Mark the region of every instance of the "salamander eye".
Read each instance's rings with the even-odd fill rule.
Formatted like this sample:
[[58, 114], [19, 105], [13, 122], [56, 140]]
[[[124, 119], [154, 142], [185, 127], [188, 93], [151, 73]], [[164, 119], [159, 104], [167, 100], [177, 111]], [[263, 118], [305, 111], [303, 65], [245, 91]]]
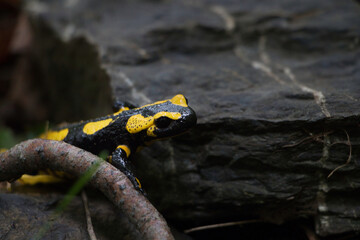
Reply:
[[155, 125], [159, 128], [165, 128], [169, 126], [172, 121], [170, 118], [166, 117], [160, 117], [155, 120]]

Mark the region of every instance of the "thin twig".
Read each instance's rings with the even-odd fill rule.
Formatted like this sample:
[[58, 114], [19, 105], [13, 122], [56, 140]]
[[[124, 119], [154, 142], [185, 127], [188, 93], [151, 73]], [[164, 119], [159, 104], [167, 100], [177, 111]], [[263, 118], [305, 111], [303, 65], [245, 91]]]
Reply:
[[328, 178], [329, 178], [338, 170], [346, 166], [351, 162], [352, 154], [352, 147], [349, 136], [346, 130], [344, 130], [345, 133], [347, 137], [347, 145], [349, 145], [349, 155], [347, 160], [346, 163], [341, 165], [337, 167], [333, 170], [330, 173], [327, 177]]
[[330, 145], [331, 148], [333, 145], [342, 144], [349, 145], [347, 141], [346, 142], [342, 141], [334, 141], [336, 142], [332, 142]]
[[91, 240], [97, 240], [93, 226], [89, 209], [88, 205], [88, 201], [87, 196], [85, 190], [82, 190], [81, 193], [81, 195], [84, 207], [85, 213], [87, 224], [87, 229], [89, 236]]
[[183, 232], [186, 233], [186, 234], [191, 232], [204, 230], [217, 228], [233, 226], [237, 225], [241, 225], [250, 223], [254, 223], [263, 222], [263, 220], [258, 220], [254, 219], [256, 220], [248, 220], [232, 222], [222, 223], [217, 224], [207, 225], [202, 226], [188, 229]]
[[296, 146], [301, 144], [309, 140], [313, 139], [313, 138], [311, 135], [310, 137], [306, 137], [301, 140], [300, 141], [293, 144], [288, 144], [281, 147], [285, 148], [288, 148]]
[[322, 137], [329, 135], [334, 131], [329, 131], [327, 132], [321, 133], [314, 135], [312, 133], [308, 132], [308, 133], [310, 136], [304, 138], [297, 142], [293, 144], [288, 144], [281, 147], [286, 148], [294, 147], [310, 140], [316, 141], [317, 142], [321, 142], [322, 144], [323, 140], [319, 138]]

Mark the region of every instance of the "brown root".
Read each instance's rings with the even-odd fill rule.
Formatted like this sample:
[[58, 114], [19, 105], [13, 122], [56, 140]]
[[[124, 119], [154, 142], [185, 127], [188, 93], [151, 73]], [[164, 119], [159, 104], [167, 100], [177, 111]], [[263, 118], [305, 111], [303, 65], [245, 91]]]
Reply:
[[48, 169], [65, 172], [74, 176], [78, 177], [85, 173], [94, 164], [101, 161], [99, 167], [91, 179], [89, 183], [104, 193], [110, 201], [122, 210], [127, 216], [132, 223], [134, 223], [142, 234], [144, 239], [174, 239], [165, 221], [161, 215], [141, 193], [136, 190], [124, 174], [107, 162], [98, 159], [100, 158], [90, 153], [69, 144], [63, 142], [39, 139], [33, 139], [18, 144], [7, 151], [0, 154], [0, 181], [10, 180], [15, 178], [19, 178], [22, 174], [35, 172], [42, 169]]

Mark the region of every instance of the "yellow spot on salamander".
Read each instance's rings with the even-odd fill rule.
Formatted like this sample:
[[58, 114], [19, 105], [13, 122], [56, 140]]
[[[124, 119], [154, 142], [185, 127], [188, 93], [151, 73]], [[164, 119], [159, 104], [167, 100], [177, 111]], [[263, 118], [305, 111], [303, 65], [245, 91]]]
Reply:
[[156, 133], [155, 135], [154, 132], [156, 129], [156, 128], [154, 125], [150, 127], [147, 129], [147, 135], [152, 137], [156, 137]]
[[130, 117], [126, 125], [126, 128], [129, 133], [137, 133], [143, 130], [147, 130], [147, 135], [149, 136], [156, 137], [156, 135], [154, 132], [157, 128], [154, 123], [155, 120], [161, 117], [167, 117], [173, 120], [178, 120], [181, 116], [181, 114], [177, 112], [163, 112], [165, 111], [157, 113], [153, 116], [145, 117], [140, 114], [135, 115]]
[[154, 115], [154, 119], [157, 119], [161, 117], [167, 117], [173, 120], [178, 120], [181, 116], [181, 114], [177, 112], [160, 112]]
[[0, 153], [3, 152], [7, 151], [8, 150], [4, 148], [0, 148]]
[[65, 139], [68, 134], [69, 130], [70, 129], [66, 128], [58, 131], [51, 131], [51, 130], [46, 132], [39, 137], [41, 138], [51, 140], [61, 141]]
[[128, 158], [130, 156], [131, 152], [130, 148], [128, 146], [124, 145], [118, 145], [116, 149], [120, 148], [120, 149], [124, 150]]
[[139, 179], [135, 177], [136, 182], [137, 180], [138, 186], [141, 190], [142, 187], [140, 181], [138, 180]]
[[170, 99], [164, 100], [155, 102], [150, 104], [145, 104], [147, 105], [141, 106], [142, 107], [136, 109], [139, 109], [144, 108], [149, 106], [161, 104], [166, 102], [169, 101], [173, 104], [182, 106], [183, 107], [188, 107], [188, 105], [186, 99], [183, 94], [179, 94]]
[[43, 175], [45, 174], [38, 175], [34, 175], [36, 176], [24, 174], [18, 181], [23, 184], [28, 185], [33, 185], [41, 183], [45, 184], [62, 182], [63, 180], [55, 176], [49, 175]]
[[183, 96], [185, 95], [179, 94], [175, 96], [170, 100], [171, 102], [171, 103], [182, 106], [183, 107], [188, 107], [188, 105], [185, 97]]
[[126, 125], [126, 128], [129, 133], [137, 133], [148, 128], [153, 125], [154, 119], [152, 116], [146, 117], [142, 116], [141, 114], [136, 114], [138, 115], [134, 115], [129, 118]]
[[116, 116], [125, 111], [129, 110], [129, 108], [127, 107], [122, 107], [119, 111], [113, 114], [115, 116]]
[[110, 124], [113, 120], [114, 119], [111, 118], [107, 119], [94, 122], [90, 122], [86, 124], [85, 125], [83, 128], [83, 132], [89, 135], [91, 135], [104, 128]]

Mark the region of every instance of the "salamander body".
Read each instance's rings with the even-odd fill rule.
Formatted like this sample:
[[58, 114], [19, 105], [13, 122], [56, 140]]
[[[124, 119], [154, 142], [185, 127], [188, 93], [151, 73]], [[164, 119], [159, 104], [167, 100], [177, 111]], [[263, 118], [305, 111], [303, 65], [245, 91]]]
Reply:
[[44, 139], [63, 141], [93, 153], [98, 154], [104, 150], [111, 154], [108, 158], [109, 162], [126, 174], [137, 188], [141, 188], [140, 183], [130, 170], [128, 163], [129, 158], [139, 147], [147, 145], [155, 140], [171, 137], [182, 133], [188, 130], [195, 125], [197, 120], [195, 112], [188, 106], [187, 100], [183, 95], [179, 94], [170, 99], [160, 101], [140, 107], [134, 107], [126, 103], [118, 102], [116, 107], [117, 111], [113, 114], [95, 119], [72, 124], [52, 129], [39, 136]]

